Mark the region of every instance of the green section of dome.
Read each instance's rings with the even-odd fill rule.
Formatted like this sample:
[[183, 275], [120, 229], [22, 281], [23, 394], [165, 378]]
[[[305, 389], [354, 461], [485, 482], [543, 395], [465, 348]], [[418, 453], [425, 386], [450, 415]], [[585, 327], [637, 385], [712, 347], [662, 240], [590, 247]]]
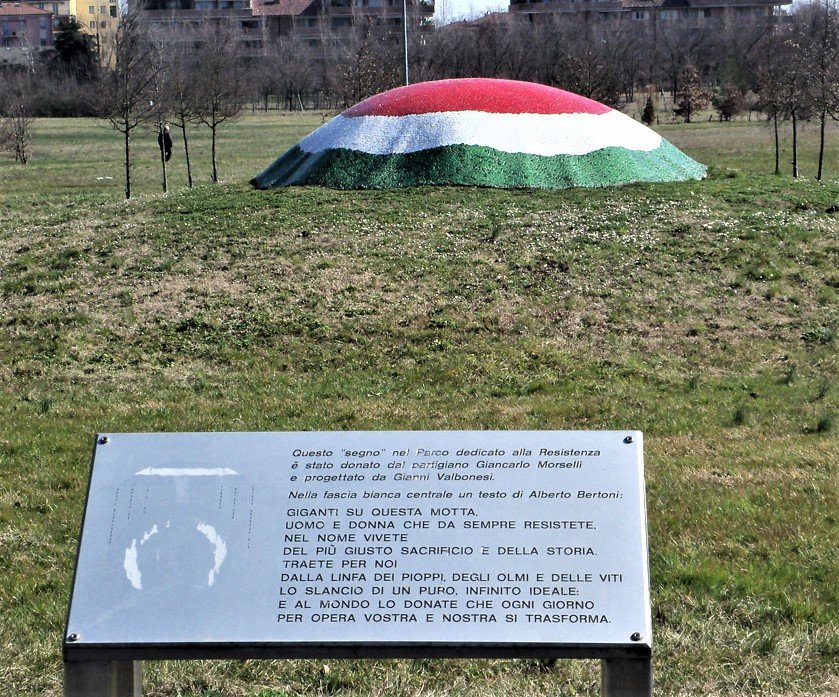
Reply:
[[661, 145], [653, 151], [638, 151], [617, 147], [611, 147], [578, 156], [560, 155], [548, 157], [528, 154], [503, 152], [486, 147], [455, 145], [402, 154], [373, 155], [353, 150], [339, 149], [307, 154], [296, 145], [250, 182], [256, 187], [262, 189], [301, 184], [315, 184], [341, 189], [383, 189], [430, 185], [456, 185], [504, 188], [556, 188], [612, 186], [637, 182], [660, 182], [702, 179], [707, 169], [663, 139]]

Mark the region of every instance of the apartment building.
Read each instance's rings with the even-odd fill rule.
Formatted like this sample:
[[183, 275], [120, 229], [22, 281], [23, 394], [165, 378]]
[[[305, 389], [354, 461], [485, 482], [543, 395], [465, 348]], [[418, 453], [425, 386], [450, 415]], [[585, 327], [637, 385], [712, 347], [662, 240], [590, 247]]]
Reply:
[[52, 30], [53, 34], [57, 33], [61, 26], [73, 17], [78, 22], [82, 31], [92, 37], [94, 46], [102, 58], [106, 56], [108, 43], [116, 31], [119, 20], [119, 0], [22, 0], [21, 4], [25, 4], [45, 11], [49, 11], [52, 15]]
[[94, 44], [101, 60], [106, 60], [108, 51], [108, 47], [117, 29], [119, 21], [119, 4], [117, 0], [69, 0], [70, 6], [70, 13], [79, 23], [83, 31], [94, 38]]
[[46, 1], [36, 0], [23, 0], [24, 3], [52, 13], [53, 30], [54, 34], [62, 24], [69, 20], [71, 15], [70, 6], [70, 0], [50, 0]]
[[266, 32], [269, 37], [285, 36], [293, 32], [313, 45], [319, 43], [327, 33], [338, 34], [349, 31], [361, 22], [370, 23], [385, 30], [401, 35], [403, 28], [403, 14], [407, 11], [409, 25], [422, 30], [431, 30], [431, 19], [434, 13], [434, 3], [421, 0], [408, 0], [404, 9], [402, 0], [253, 0], [253, 15], [265, 18]]
[[216, 24], [234, 25], [241, 35], [244, 48], [251, 53], [256, 53], [261, 49], [263, 39], [262, 22], [259, 18], [255, 18], [251, 8], [251, 0], [147, 0], [144, 5], [146, 21], [158, 26], [198, 30]]
[[575, 15], [594, 20], [615, 20], [620, 19], [638, 22], [640, 27], [646, 24], [661, 26], [674, 25], [711, 26], [725, 22], [739, 24], [770, 20], [780, 12], [780, 8], [791, 3], [784, 0], [510, 0], [509, 10], [511, 15], [525, 18], [532, 22], [556, 16]]
[[11, 65], [32, 65], [38, 52], [53, 47], [52, 12], [24, 3], [0, 3], [0, 67]]

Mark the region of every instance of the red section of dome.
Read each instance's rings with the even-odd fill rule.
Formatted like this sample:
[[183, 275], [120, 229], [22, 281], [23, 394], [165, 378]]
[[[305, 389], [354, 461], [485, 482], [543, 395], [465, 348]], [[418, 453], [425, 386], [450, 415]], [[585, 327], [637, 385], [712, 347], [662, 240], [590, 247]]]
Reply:
[[476, 111], [492, 113], [507, 113], [560, 114], [571, 113], [602, 114], [612, 110], [606, 105], [573, 93], [540, 84], [519, 81], [479, 78], [468, 78], [425, 82], [393, 89], [366, 99], [343, 112], [344, 117], [371, 116], [400, 116], [451, 111]]

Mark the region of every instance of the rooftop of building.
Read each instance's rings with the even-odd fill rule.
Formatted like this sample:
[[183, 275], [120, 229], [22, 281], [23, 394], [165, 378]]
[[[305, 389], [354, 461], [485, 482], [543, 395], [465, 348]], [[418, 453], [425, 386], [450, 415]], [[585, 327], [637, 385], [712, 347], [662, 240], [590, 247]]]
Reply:
[[254, 15], [261, 16], [297, 16], [317, 12], [320, 6], [320, 0], [252, 0], [252, 10]]
[[34, 15], [51, 15], [52, 13], [46, 10], [43, 10], [31, 5], [23, 3], [0, 3], [0, 16], [11, 16]]

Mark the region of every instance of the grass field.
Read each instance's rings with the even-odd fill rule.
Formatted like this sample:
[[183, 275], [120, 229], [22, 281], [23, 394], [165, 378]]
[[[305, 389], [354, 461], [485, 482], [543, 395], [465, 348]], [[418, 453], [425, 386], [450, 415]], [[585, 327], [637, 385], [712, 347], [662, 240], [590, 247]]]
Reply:
[[[833, 695], [839, 693], [839, 535], [837, 531], [839, 260], [839, 134], [832, 128], [826, 182], [815, 182], [815, 128], [805, 129], [801, 180], [772, 176], [772, 133], [763, 122], [661, 127], [666, 137], [711, 168], [706, 182], [553, 192], [442, 188], [357, 192], [301, 188], [256, 193], [245, 182], [320, 121], [321, 116], [251, 114], [222, 133], [219, 186], [210, 185], [207, 134], [195, 132], [196, 189], [185, 190], [180, 152], [173, 157], [173, 192], [160, 194], [152, 133], [136, 139], [135, 200], [123, 202], [120, 140], [115, 133], [91, 120], [38, 121], [32, 162], [23, 168], [0, 155], [0, 693], [60, 695], [60, 648], [93, 434], [98, 431], [437, 429], [642, 429], [645, 433], [657, 695]], [[559, 662], [553, 669], [528, 661], [398, 661], [151, 662], [144, 681], [147, 695], [597, 695], [600, 669], [594, 661]]]

